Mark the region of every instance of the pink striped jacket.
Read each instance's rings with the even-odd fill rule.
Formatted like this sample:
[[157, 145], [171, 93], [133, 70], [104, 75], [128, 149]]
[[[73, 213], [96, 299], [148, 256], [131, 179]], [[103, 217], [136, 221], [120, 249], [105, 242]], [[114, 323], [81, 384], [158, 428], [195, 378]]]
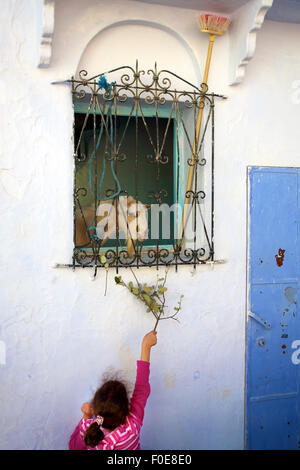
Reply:
[[130, 404], [130, 410], [125, 422], [114, 430], [110, 431], [101, 428], [105, 436], [96, 447], [90, 447], [85, 445], [84, 440], [86, 430], [93, 421], [93, 419], [81, 419], [70, 438], [69, 445], [70, 450], [140, 450], [140, 432], [143, 422], [145, 406], [150, 393], [149, 375], [150, 373], [150, 363], [145, 361], [137, 361], [137, 372], [135, 385]]

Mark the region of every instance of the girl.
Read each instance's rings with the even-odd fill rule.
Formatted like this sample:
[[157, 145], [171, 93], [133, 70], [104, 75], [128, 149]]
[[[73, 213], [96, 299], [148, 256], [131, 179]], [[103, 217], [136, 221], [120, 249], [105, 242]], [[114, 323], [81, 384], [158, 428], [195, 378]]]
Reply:
[[150, 391], [149, 377], [150, 369], [150, 355], [151, 347], [157, 343], [156, 331], [152, 331], [145, 335], [142, 342], [141, 355], [140, 360], [137, 361], [137, 372], [135, 385], [131, 400], [129, 404], [126, 388], [121, 382], [114, 380], [107, 381], [97, 390], [91, 403], [84, 403], [81, 408], [83, 416], [74, 431], [69, 442], [69, 450], [140, 450], [140, 432], [144, 416], [144, 410]]

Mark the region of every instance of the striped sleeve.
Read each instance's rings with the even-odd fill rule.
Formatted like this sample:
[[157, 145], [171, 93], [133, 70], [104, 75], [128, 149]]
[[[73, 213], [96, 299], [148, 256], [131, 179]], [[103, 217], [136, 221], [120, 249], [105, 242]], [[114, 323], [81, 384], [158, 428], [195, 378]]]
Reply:
[[149, 382], [150, 368], [150, 362], [137, 360], [137, 372], [135, 385], [130, 404], [130, 413], [138, 422], [140, 426], [142, 425], [144, 416], [144, 411], [146, 404], [148, 398], [150, 394], [150, 386]]
[[81, 419], [77, 425], [70, 438], [69, 443], [69, 450], [86, 450], [87, 448], [84, 441], [86, 429], [87, 429], [89, 425], [91, 420], [83, 419]]

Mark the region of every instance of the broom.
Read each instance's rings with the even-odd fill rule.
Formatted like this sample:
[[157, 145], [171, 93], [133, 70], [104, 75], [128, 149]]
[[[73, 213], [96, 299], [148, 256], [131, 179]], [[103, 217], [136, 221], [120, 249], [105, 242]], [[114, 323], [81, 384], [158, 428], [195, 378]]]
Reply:
[[[226, 31], [230, 23], [229, 18], [218, 16], [211, 14], [201, 14], [198, 18], [198, 22], [200, 27], [200, 31], [209, 34], [209, 42], [207, 55], [205, 68], [203, 78], [202, 91], [206, 93], [208, 76], [212, 53], [213, 46], [216, 35], [223, 35]], [[183, 209], [181, 228], [179, 245], [181, 246], [184, 229], [186, 207], [189, 201], [187, 195], [191, 188], [193, 179], [195, 162], [195, 158], [200, 131], [203, 112], [205, 102], [205, 98], [201, 97], [196, 126], [196, 136], [193, 145], [193, 152], [189, 169]]]

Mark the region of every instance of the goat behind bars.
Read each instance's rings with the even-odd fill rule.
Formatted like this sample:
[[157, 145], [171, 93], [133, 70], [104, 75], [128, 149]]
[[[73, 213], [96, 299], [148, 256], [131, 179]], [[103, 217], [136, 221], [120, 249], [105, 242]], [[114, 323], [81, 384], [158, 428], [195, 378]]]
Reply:
[[[152, 206], [135, 200], [132, 196], [121, 196], [118, 198], [114, 198], [113, 200], [101, 201], [97, 208], [95, 217], [95, 208], [94, 203], [90, 206], [82, 208], [83, 216], [78, 208], [76, 210], [76, 235], [75, 240], [76, 246], [83, 246], [88, 245], [91, 241], [91, 235], [94, 231], [91, 226], [95, 227], [96, 235], [101, 241], [100, 247], [104, 245], [108, 239], [112, 239], [114, 234], [116, 236], [118, 230], [119, 234], [119, 238], [125, 238], [127, 242], [127, 250], [130, 257], [132, 257], [134, 252], [134, 246], [133, 241], [142, 241], [148, 238], [148, 211]], [[120, 236], [123, 232], [124, 237]]]

